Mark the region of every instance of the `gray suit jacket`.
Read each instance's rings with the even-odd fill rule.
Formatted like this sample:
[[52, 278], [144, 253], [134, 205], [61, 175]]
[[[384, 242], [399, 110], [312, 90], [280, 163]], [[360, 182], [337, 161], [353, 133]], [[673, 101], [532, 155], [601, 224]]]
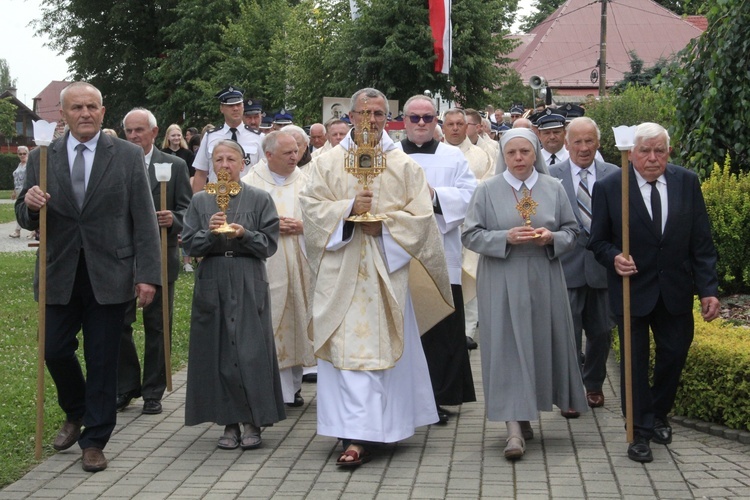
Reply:
[[[549, 167], [550, 175], [561, 180], [567, 194], [580, 228], [575, 249], [560, 256], [568, 288], [575, 288], [583, 286], [603, 289], [607, 289], [607, 278], [606, 269], [597, 262], [592, 251], [586, 249], [589, 237], [586, 232], [580, 224], [580, 211], [577, 205], [576, 193], [579, 186], [573, 184], [570, 171], [571, 167], [570, 161], [567, 160]], [[621, 172], [616, 165], [595, 160], [596, 182], [592, 190], [592, 195], [597, 183], [605, 177], [611, 174]]]
[[[57, 139], [48, 147], [48, 176], [47, 191], [50, 196], [47, 207], [47, 305], [66, 305], [70, 300], [80, 254], [84, 252], [90, 281], [97, 301], [101, 304], [123, 303], [134, 298], [136, 283], [160, 284], [159, 234], [141, 148], [122, 140], [100, 133], [82, 208], [78, 207], [73, 193], [66, 144], [68, 133]], [[21, 226], [30, 231], [39, 227], [39, 214], [30, 212], [24, 202], [26, 190], [39, 183], [40, 147], [30, 153], [24, 187], [15, 204], [16, 217]], [[35, 275], [35, 294], [38, 299], [38, 283]]]
[[173, 214], [173, 225], [167, 229], [168, 253], [168, 280], [170, 284], [177, 280], [181, 262], [178, 243], [178, 236], [183, 227], [183, 219], [192, 197], [192, 188], [190, 184], [188, 168], [186, 162], [178, 157], [162, 152], [153, 145], [153, 152], [148, 170], [149, 179], [155, 210], [160, 210], [161, 204], [161, 187], [156, 178], [154, 163], [171, 163], [171, 178], [167, 183], [166, 206]]

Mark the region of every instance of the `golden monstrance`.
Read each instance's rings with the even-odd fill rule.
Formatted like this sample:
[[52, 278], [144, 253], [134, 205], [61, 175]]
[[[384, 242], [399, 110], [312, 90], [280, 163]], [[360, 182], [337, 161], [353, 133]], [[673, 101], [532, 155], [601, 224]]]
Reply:
[[[242, 188], [241, 184], [235, 181], [230, 181], [230, 173], [226, 170], [220, 170], [217, 174], [217, 182], [213, 183], [207, 183], [205, 186], [205, 191], [216, 196], [217, 205], [222, 212], [227, 213], [230, 198], [239, 194]], [[212, 233], [219, 234], [233, 233], [235, 230], [226, 221], [223, 225], [216, 229], [212, 230]]]
[[[523, 193], [523, 197], [517, 203], [516, 208], [523, 220], [525, 225], [531, 227], [531, 215], [535, 215], [538, 204], [531, 196], [531, 191], [524, 186]], [[538, 234], [533, 237], [540, 237], [540, 235]]]
[[[344, 170], [357, 178], [359, 184], [363, 185], [363, 189], [367, 190], [370, 183], [386, 169], [386, 159], [381, 147], [379, 138], [369, 129], [372, 110], [366, 107], [363, 111], [359, 122], [354, 131], [354, 139], [345, 158]], [[346, 220], [354, 222], [374, 222], [386, 220], [387, 216], [380, 214], [374, 215], [368, 212], [363, 214], [349, 216]]]

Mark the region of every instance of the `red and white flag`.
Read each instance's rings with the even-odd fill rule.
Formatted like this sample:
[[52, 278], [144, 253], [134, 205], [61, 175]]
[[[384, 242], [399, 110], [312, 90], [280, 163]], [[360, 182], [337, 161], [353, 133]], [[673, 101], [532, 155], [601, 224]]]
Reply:
[[437, 57], [434, 68], [437, 73], [449, 74], [452, 55], [451, 5], [451, 0], [429, 0], [429, 15], [432, 34], [434, 41], [434, 52]]

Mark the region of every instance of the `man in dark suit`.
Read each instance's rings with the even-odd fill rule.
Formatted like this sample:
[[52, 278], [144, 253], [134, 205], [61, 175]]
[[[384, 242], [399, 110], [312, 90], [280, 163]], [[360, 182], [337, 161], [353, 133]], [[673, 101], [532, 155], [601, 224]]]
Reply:
[[[168, 254], [168, 294], [171, 339], [172, 316], [174, 297], [174, 283], [179, 276], [180, 261], [178, 238], [183, 226], [183, 218], [192, 196], [187, 165], [182, 159], [166, 154], [154, 147], [154, 142], [158, 134], [157, 120], [151, 112], [142, 108], [134, 108], [123, 118], [123, 127], [128, 141], [142, 148], [148, 168], [148, 174], [153, 201], [159, 226], [167, 228]], [[141, 371], [133, 336], [133, 324], [136, 319], [136, 302], [131, 300], [127, 309], [121, 340], [118, 370], [118, 385], [117, 410], [123, 410], [133, 398], [142, 396], [144, 401], [142, 414], [158, 414], [162, 412], [161, 400], [166, 388], [166, 371], [163, 329], [162, 287], [158, 287], [152, 303], [142, 309], [145, 335], [144, 350], [143, 380], [141, 384]], [[155, 164], [171, 163], [171, 177], [167, 183], [166, 210], [161, 211], [161, 189], [156, 177]]]
[[[611, 343], [611, 331], [614, 325], [610, 317], [608, 302], [606, 269], [596, 261], [593, 253], [586, 249], [591, 229], [591, 194], [594, 190], [595, 184], [611, 174], [621, 172], [617, 166], [594, 159], [599, 146], [600, 132], [595, 122], [586, 117], [572, 119], [568, 126], [565, 138], [565, 145], [570, 155], [569, 159], [549, 167], [551, 175], [561, 180], [569, 199], [580, 228], [575, 251], [566, 253], [560, 257], [565, 275], [573, 320], [577, 352], [582, 353], [582, 330], [586, 332], [586, 350], [583, 359], [582, 373], [588, 404], [592, 408], [604, 406], [603, 384], [606, 377], [606, 365]], [[579, 412], [561, 409], [561, 414], [567, 418], [579, 417]]]
[[[33, 231], [39, 227], [39, 210], [47, 204], [47, 276], [45, 361], [58, 390], [58, 402], [66, 414], [66, 422], [57, 434], [53, 445], [56, 450], [68, 449], [77, 441], [82, 449], [82, 466], [85, 471], [94, 472], [105, 469], [108, 463], [102, 452], [116, 424], [117, 359], [124, 315], [128, 303], [136, 296], [140, 308], [150, 303], [160, 282], [158, 231], [141, 148], [99, 132], [105, 111], [100, 91], [88, 83], [74, 82], [61, 92], [61, 115], [71, 131], [51, 143], [48, 153], [49, 180], [46, 194], [39, 187], [39, 150], [32, 151], [24, 187], [15, 204], [17, 220], [22, 227]], [[86, 369], [85, 379], [75, 353], [78, 346], [77, 334], [82, 328]]]
[[[671, 150], [667, 131], [656, 123], [643, 123], [637, 127], [630, 155], [632, 166], [629, 171], [630, 255], [626, 260], [622, 254], [621, 175], [612, 175], [597, 183], [593, 198], [593, 221], [589, 246], [599, 262], [607, 268], [611, 305], [617, 317], [622, 353], [623, 311], [622, 276], [629, 276], [631, 285], [631, 325], [634, 440], [628, 447], [628, 458], [640, 462], [653, 461], [649, 440], [659, 444], [670, 444], [673, 432], [666, 418], [673, 405], [680, 377], [694, 333], [693, 298], [696, 292], [700, 299], [702, 318], [710, 322], [719, 315], [718, 282], [716, 270], [716, 252], [712, 241], [710, 225], [698, 176], [685, 168], [667, 163]], [[649, 327], [656, 345], [653, 384], [649, 385]], [[624, 374], [622, 378], [623, 409], [625, 413]]]

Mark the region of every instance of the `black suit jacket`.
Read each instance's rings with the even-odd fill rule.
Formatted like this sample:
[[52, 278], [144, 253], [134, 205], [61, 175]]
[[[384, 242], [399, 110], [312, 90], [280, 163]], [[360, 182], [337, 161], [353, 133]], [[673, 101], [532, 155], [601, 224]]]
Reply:
[[[47, 207], [47, 305], [68, 305], [72, 293], [80, 252], [84, 251], [89, 278], [97, 301], [101, 304], [116, 304], [132, 300], [135, 294], [135, 283], [161, 284], [158, 228], [141, 148], [123, 140], [100, 133], [82, 208], [78, 207], [73, 194], [66, 143], [69, 132], [52, 142], [48, 149], [48, 180], [47, 191], [50, 197]], [[24, 200], [26, 191], [39, 183], [40, 147], [30, 153], [24, 187], [15, 204], [16, 218], [23, 228], [33, 230], [39, 228], [39, 214], [29, 211]]]
[[167, 229], [168, 253], [168, 281], [171, 283], [177, 280], [181, 261], [179, 252], [178, 237], [183, 227], [183, 218], [192, 197], [192, 189], [189, 178], [189, 172], [186, 162], [179, 157], [165, 153], [154, 147], [148, 170], [149, 179], [154, 206], [157, 212], [161, 208], [161, 187], [156, 178], [154, 163], [171, 163], [171, 177], [167, 184], [166, 208], [173, 213], [173, 225]]
[[[668, 213], [662, 237], [658, 237], [638, 186], [632, 164], [629, 169], [630, 252], [638, 271], [631, 279], [631, 316], [646, 316], [653, 310], [660, 295], [670, 314], [683, 314], [691, 311], [695, 292], [701, 297], [718, 296], [718, 280], [716, 270], [716, 253], [712, 239], [709, 221], [698, 177], [695, 173], [676, 165], [668, 164], [665, 172], [668, 202]], [[607, 268], [610, 300], [613, 311], [618, 315], [623, 315], [622, 279], [614, 270], [614, 257], [622, 252], [621, 174], [616, 174], [597, 181], [592, 200], [593, 212], [592, 229], [588, 246], [601, 264]]]

